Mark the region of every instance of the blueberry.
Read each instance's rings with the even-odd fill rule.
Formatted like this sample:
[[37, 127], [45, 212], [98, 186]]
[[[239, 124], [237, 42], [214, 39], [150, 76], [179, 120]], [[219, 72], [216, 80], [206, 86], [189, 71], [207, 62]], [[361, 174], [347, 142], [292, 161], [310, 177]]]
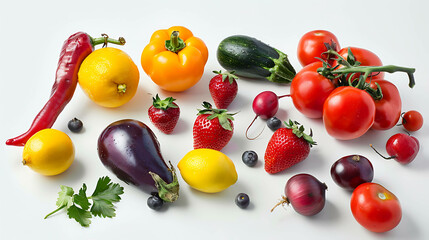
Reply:
[[69, 130], [76, 133], [81, 131], [83, 127], [83, 125], [82, 121], [76, 118], [74, 118], [68, 122], [68, 126]]
[[236, 197], [235, 202], [237, 206], [243, 209], [247, 208], [249, 206], [250, 202], [249, 196], [247, 194], [243, 193], [239, 193]]
[[276, 117], [272, 117], [267, 120], [267, 125], [272, 131], [276, 131], [278, 129], [282, 126], [282, 124], [281, 120], [280, 120]]
[[155, 210], [159, 210], [163, 206], [164, 202], [158, 195], [153, 195], [149, 197], [147, 201], [147, 205], [152, 209]]
[[256, 152], [252, 151], [245, 151], [242, 155], [242, 160], [247, 166], [251, 167], [255, 166], [258, 160], [258, 156]]

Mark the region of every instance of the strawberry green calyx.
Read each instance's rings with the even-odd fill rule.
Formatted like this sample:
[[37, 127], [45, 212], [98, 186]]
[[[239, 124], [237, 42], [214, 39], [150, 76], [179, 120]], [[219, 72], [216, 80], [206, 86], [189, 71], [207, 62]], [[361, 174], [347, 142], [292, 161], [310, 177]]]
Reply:
[[305, 128], [304, 127], [304, 126], [300, 124], [296, 121], [289, 120], [289, 123], [285, 122], [284, 121], [286, 128], [291, 129], [292, 129], [292, 131], [298, 138], [302, 138], [307, 141], [310, 145], [310, 146], [315, 145], [317, 145], [317, 143], [313, 140], [312, 135], [312, 131], [310, 128], [310, 134], [308, 135], [304, 133]]
[[234, 120], [233, 115], [237, 114], [235, 113], [232, 114], [227, 112], [227, 109], [213, 109], [211, 104], [207, 102], [204, 101], [202, 105], [205, 109], [196, 109], [198, 110], [198, 114], [196, 115], [210, 114], [207, 118], [208, 120], [212, 120], [216, 118], [218, 118], [220, 125], [226, 130], [232, 131], [233, 130], [229, 120], [233, 121]]
[[178, 106], [173, 103], [176, 99], [169, 97], [163, 100], [162, 101], [157, 93], [156, 97], [153, 98], [153, 106], [158, 109], [167, 110], [169, 108], [178, 108]]
[[221, 72], [221, 70], [217, 71], [213, 71], [213, 73], [217, 74], [222, 76], [222, 81], [225, 81], [227, 78], [230, 84], [233, 84], [234, 80], [238, 79], [238, 78], [235, 74], [234, 75], [235, 71], [231, 71], [231, 72], [228, 71], [224, 73]]

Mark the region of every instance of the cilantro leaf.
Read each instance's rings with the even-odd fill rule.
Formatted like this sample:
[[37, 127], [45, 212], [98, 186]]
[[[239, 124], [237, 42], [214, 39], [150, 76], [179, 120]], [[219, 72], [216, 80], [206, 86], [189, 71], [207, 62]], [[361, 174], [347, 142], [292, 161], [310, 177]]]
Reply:
[[93, 199], [93, 204], [90, 211], [94, 216], [103, 217], [107, 217], [111, 218], [115, 216], [116, 216], [114, 207], [113, 206], [112, 202], [106, 201], [102, 199]]
[[113, 202], [117, 202], [121, 199], [119, 195], [123, 194], [123, 188], [118, 184], [113, 184], [109, 177], [104, 177], [99, 179], [95, 190], [91, 197], [93, 201], [93, 206], [91, 207], [91, 211], [93, 215], [103, 217], [107, 217], [111, 218], [115, 216], [115, 210], [113, 206]]
[[[81, 226], [88, 227], [91, 222], [92, 215], [102, 217], [107, 217], [111, 218], [116, 216], [115, 209], [113, 203], [121, 200], [119, 195], [123, 194], [123, 187], [116, 183], [112, 183], [110, 178], [108, 176], [99, 178], [93, 194], [89, 198], [86, 193], [87, 189], [86, 184], [83, 184], [78, 193], [74, 193], [74, 190], [70, 187], [62, 185], [60, 186], [61, 190], [58, 194], [58, 198], [56, 204], [58, 208], [45, 216], [45, 219], [55, 213], [65, 208], [70, 219], [75, 219]], [[92, 199], [93, 203], [92, 208], [89, 199]]]
[[80, 222], [81, 226], [87, 227], [89, 226], [91, 222], [90, 218], [92, 218], [92, 216], [90, 212], [86, 210], [84, 210], [80, 208], [75, 205], [71, 205], [67, 210], [67, 213], [70, 219], [75, 219], [79, 224]]
[[74, 203], [79, 205], [83, 210], [88, 210], [90, 206], [90, 204], [88, 200], [88, 196], [87, 198], [86, 193], [87, 188], [85, 184], [84, 183], [82, 187], [79, 191], [79, 193], [74, 195], [73, 198]]
[[72, 197], [74, 193], [73, 189], [70, 187], [66, 187], [68, 186], [61, 185], [60, 187], [61, 191], [57, 193], [59, 194], [56, 204], [59, 207], [64, 207], [62, 206], [69, 207], [73, 204], [73, 200]]

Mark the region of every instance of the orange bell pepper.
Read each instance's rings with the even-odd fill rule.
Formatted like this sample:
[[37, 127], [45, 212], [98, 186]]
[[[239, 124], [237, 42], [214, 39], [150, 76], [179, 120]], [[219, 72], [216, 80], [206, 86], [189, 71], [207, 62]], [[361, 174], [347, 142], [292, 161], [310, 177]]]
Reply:
[[175, 26], [168, 29], [164, 29], [156, 31], [152, 34], [149, 44], [144, 49], [141, 56], [141, 63], [144, 70], [149, 77], [161, 88], [167, 91], [178, 92], [184, 91], [197, 83], [201, 78], [204, 72], [204, 68], [208, 58], [208, 50], [205, 44], [201, 39], [194, 37], [191, 31], [184, 27], [179, 26]]

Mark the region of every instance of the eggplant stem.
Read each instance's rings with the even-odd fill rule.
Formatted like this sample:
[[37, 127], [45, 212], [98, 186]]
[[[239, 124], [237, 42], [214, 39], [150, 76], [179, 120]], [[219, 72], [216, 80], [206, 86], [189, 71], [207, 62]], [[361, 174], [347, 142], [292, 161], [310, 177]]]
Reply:
[[179, 184], [177, 176], [174, 168], [171, 162], [169, 160], [170, 167], [168, 170], [172, 173], [173, 181], [170, 183], [166, 183], [158, 174], [151, 172], [149, 172], [155, 182], [155, 184], [158, 190], [158, 194], [160, 198], [164, 201], [169, 202], [173, 202], [178, 199], [179, 195]]

